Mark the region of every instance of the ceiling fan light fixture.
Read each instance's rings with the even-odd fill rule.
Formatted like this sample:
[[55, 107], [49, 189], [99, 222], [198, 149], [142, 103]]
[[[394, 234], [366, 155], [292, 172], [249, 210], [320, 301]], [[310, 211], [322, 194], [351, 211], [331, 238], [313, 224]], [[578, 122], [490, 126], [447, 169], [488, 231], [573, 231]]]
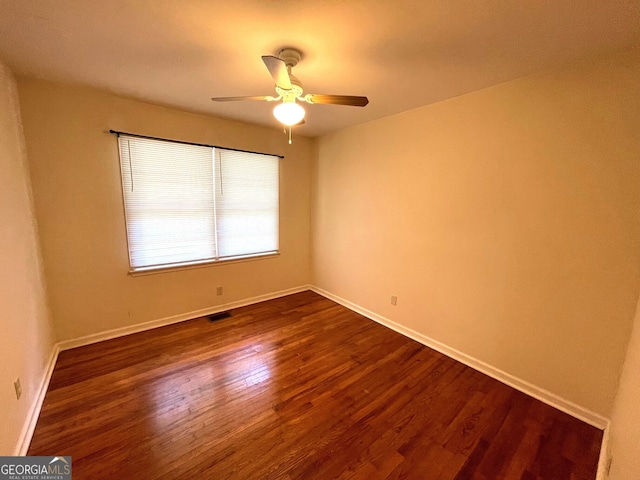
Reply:
[[273, 113], [276, 119], [285, 125], [289, 126], [294, 125], [302, 121], [306, 113], [303, 107], [294, 101], [295, 102], [284, 102], [278, 105], [274, 108]]

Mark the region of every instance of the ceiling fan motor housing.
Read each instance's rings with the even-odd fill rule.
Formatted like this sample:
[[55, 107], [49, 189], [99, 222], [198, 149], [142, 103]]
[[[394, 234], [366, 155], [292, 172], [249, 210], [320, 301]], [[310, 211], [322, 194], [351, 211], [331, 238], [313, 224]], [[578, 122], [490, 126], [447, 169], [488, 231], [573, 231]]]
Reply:
[[287, 67], [292, 88], [289, 90], [283, 89], [276, 87], [277, 93], [282, 96], [284, 102], [291, 102], [302, 95], [303, 91], [303, 86], [300, 80], [291, 73], [291, 69], [297, 65], [302, 58], [302, 54], [299, 50], [292, 48], [283, 48], [278, 52], [278, 57], [284, 62]]
[[302, 58], [302, 54], [299, 50], [292, 48], [283, 48], [278, 52], [278, 57], [285, 62], [286, 65], [290, 67], [295, 67], [299, 62]]

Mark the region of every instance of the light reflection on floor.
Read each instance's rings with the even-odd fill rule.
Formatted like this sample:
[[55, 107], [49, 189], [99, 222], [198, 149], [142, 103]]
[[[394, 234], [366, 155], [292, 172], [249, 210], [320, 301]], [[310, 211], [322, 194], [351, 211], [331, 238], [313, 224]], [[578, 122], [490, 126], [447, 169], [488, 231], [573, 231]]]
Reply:
[[[153, 418], [156, 428], [162, 429], [171, 426], [174, 422], [182, 421], [191, 415], [198, 415], [191, 408], [191, 400], [202, 409], [202, 396], [208, 397], [207, 403], [210, 407], [227, 402], [230, 398], [242, 396], [244, 391], [251, 388], [262, 388], [261, 396], [267, 401], [273, 386], [268, 381], [272, 376], [272, 368], [276, 367], [273, 349], [261, 344], [246, 346], [224, 359], [213, 359], [187, 366], [176, 364], [172, 371], [154, 380], [152, 387], [152, 394], [146, 397], [146, 410], [154, 412]], [[168, 371], [165, 365], [163, 371]]]

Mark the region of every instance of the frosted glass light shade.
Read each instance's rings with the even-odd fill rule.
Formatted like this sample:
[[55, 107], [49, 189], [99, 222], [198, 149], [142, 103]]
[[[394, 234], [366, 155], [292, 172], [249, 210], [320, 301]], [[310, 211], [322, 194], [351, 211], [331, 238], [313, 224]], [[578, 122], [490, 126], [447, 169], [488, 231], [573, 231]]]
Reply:
[[279, 121], [285, 125], [293, 125], [299, 123], [304, 117], [306, 112], [302, 106], [294, 102], [288, 102], [286, 103], [282, 103], [276, 106], [273, 111], [275, 117]]

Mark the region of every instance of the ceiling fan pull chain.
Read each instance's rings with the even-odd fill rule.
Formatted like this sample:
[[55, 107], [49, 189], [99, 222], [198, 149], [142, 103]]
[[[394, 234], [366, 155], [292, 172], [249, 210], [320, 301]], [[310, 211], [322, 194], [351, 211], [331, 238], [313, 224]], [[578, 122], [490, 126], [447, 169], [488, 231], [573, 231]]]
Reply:
[[292, 144], [291, 132], [292, 128], [290, 124], [289, 129], [289, 138], [288, 143], [291, 144]]

